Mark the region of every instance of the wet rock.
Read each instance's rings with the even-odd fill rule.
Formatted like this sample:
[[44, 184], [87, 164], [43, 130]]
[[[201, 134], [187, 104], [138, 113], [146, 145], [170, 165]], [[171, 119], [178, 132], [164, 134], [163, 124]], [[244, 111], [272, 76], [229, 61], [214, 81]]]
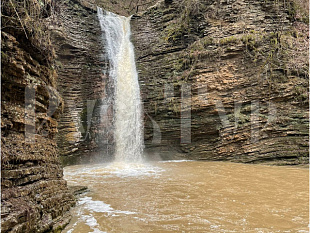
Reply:
[[85, 186], [69, 186], [68, 188], [71, 193], [76, 196], [86, 192], [88, 191], [88, 188]]

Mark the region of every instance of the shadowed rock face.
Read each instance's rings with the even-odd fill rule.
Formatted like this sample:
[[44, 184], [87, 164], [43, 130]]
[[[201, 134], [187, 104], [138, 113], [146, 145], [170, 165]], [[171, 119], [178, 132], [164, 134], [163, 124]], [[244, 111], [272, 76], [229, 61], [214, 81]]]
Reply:
[[[64, 1], [59, 4], [59, 9], [57, 17], [60, 18], [59, 24], [52, 27], [52, 35], [56, 50], [57, 58], [56, 63], [59, 75], [58, 88], [64, 100], [64, 111], [59, 122], [57, 141], [60, 151], [60, 155], [63, 156], [65, 163], [93, 161], [97, 158], [100, 158], [102, 153], [108, 154], [108, 145], [113, 143], [109, 138], [109, 134], [108, 129], [111, 128], [111, 120], [102, 121], [100, 116], [101, 106], [107, 98], [107, 95], [111, 95], [106, 88], [109, 82], [106, 73], [108, 64], [106, 63], [103, 51], [104, 45], [102, 40], [100, 28], [96, 13], [96, 5], [91, 1]], [[106, 117], [111, 116], [112, 108], [108, 106]], [[86, 160], [83, 159], [85, 154]]]
[[[13, 17], [3, 19], [4, 26], [1, 33], [2, 41], [1, 46], [2, 52], [1, 56], [2, 60], [1, 80], [2, 78], [1, 95], [1, 232], [44, 232], [62, 227], [67, 224], [70, 219], [68, 211], [75, 202], [73, 195], [68, 191], [66, 182], [63, 178], [63, 171], [59, 160], [55, 138], [57, 131], [57, 123], [63, 107], [63, 101], [56, 89], [57, 75], [48, 56], [43, 50], [45, 43], [40, 44], [31, 37], [28, 29], [28, 38], [17, 19]], [[3, 16], [10, 16], [10, 9], [5, 6], [2, 10]]]
[[150, 156], [160, 155], [165, 158], [178, 158], [216, 160], [227, 160], [250, 163], [297, 164], [308, 162], [308, 65], [307, 24], [291, 15], [291, 2], [275, 4], [271, 2], [261, 2], [245, 0], [232, 1], [190, 1], [186, 2], [176, 1], [168, 5], [162, 2], [133, 18], [132, 23], [138, 69], [145, 112], [145, 137], [147, 150]]

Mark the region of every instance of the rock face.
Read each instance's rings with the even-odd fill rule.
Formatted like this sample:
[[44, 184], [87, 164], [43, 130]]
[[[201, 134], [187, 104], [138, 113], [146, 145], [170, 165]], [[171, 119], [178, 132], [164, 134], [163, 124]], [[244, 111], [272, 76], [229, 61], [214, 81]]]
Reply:
[[[64, 160], [64, 163], [75, 163], [84, 161], [84, 154], [87, 158], [86, 161], [93, 161], [97, 158], [103, 157], [101, 153], [109, 154], [109, 134], [110, 125], [103, 125], [112, 121], [105, 119], [104, 122], [101, 118], [101, 106], [108, 95], [106, 86], [109, 82], [107, 78], [106, 72], [108, 64], [106, 63], [103, 51], [104, 46], [100, 27], [96, 13], [96, 5], [91, 1], [62, 1], [59, 5], [59, 10], [57, 13], [57, 18], [61, 19], [58, 25], [53, 25], [52, 30], [52, 39], [56, 47], [57, 60], [56, 63], [59, 76], [58, 88], [64, 100], [64, 111], [59, 122], [59, 133], [57, 137], [57, 142], [60, 149], [60, 154]], [[112, 111], [110, 106], [107, 111]]]
[[167, 159], [178, 158], [212, 160], [226, 160], [250, 163], [297, 164], [308, 163], [308, 46], [307, 42], [308, 28], [302, 13], [295, 2], [277, 3], [270, 1], [235, 0], [231, 1], [178, 1], [161, 1], [141, 14], [136, 14], [132, 21], [138, 69], [145, 114], [145, 130], [146, 150], [150, 156], [160, 156]]
[[[57, 75], [52, 64], [53, 51], [49, 48], [48, 37], [39, 36], [39, 26], [43, 28], [43, 24], [37, 23], [35, 27], [33, 22], [24, 21], [24, 8], [19, 6], [17, 2], [11, 1], [2, 4], [3, 27], [1, 34], [2, 41], [1, 46], [2, 69], [1, 104], [1, 232], [43, 232], [60, 229], [70, 220], [68, 211], [75, 202], [74, 198], [67, 188], [66, 182], [63, 178], [63, 171], [58, 157], [55, 136], [57, 132], [57, 123], [63, 107], [63, 101], [56, 89]], [[48, 20], [50, 15], [47, 9], [51, 7], [50, 1], [46, 1], [44, 14], [36, 14], [37, 20]], [[35, 6], [36, 2], [27, 1], [33, 11], [43, 12], [42, 8]], [[19, 12], [19, 20], [16, 16], [15, 12]], [[11, 7], [10, 3], [15, 5], [15, 10]]]

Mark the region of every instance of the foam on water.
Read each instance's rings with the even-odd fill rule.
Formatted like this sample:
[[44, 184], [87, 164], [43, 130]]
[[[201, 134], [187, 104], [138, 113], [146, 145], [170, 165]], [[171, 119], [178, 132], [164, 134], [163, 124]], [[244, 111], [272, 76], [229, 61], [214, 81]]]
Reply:
[[137, 213], [129, 211], [116, 210], [111, 207], [112, 206], [103, 202], [104, 201], [93, 200], [92, 197], [86, 196], [82, 197], [80, 197], [77, 207], [79, 209], [78, 213], [79, 221], [74, 224], [71, 229], [66, 232], [68, 233], [72, 233], [74, 230], [76, 225], [80, 222], [82, 222], [87, 225], [91, 228], [93, 233], [106, 233], [105, 231], [101, 231], [98, 227], [100, 227], [97, 220], [94, 215], [96, 213], [106, 213], [107, 215], [112, 217], [122, 215], [132, 215]]
[[90, 227], [93, 231], [90, 233], [108, 233], [104, 231], [102, 231], [98, 228], [99, 226], [99, 225], [96, 219], [92, 214], [86, 215], [81, 214], [81, 212], [79, 212], [80, 219], [79, 220], [79, 221], [74, 224], [71, 229], [66, 232], [67, 233], [72, 233], [74, 230], [76, 226], [79, 222], [83, 222]]
[[176, 163], [187, 162], [191, 162], [195, 160], [167, 160], [165, 161], [159, 161], [159, 163]]
[[116, 162], [111, 163], [99, 164], [85, 165], [81, 165], [66, 167], [64, 170], [64, 175], [67, 180], [70, 177], [82, 176], [89, 177], [100, 177], [104, 176], [105, 177], [135, 177], [154, 176], [158, 176], [165, 170], [160, 167], [145, 163], [136, 163]]
[[86, 224], [86, 225], [90, 226], [93, 231], [93, 233], [107, 233], [105, 232], [104, 232], [97, 228], [99, 225], [96, 219], [91, 215], [83, 215], [81, 216], [82, 222], [83, 220]]
[[111, 175], [119, 177], [129, 177], [146, 176], [150, 176], [159, 175], [163, 170], [161, 168], [147, 164], [141, 163], [128, 163], [117, 162], [109, 164], [105, 169], [105, 172]]
[[[96, 201], [92, 200], [92, 197], [85, 196], [85, 197], [80, 198], [80, 199], [78, 202], [79, 205], [84, 205], [84, 208], [90, 211], [91, 212], [103, 213], [107, 213], [108, 215], [119, 214], [137, 214], [134, 212], [128, 211], [114, 210], [110, 205], [105, 203], [102, 201]], [[95, 223], [94, 220], [93, 223]], [[90, 219], [89, 221], [91, 221]]]

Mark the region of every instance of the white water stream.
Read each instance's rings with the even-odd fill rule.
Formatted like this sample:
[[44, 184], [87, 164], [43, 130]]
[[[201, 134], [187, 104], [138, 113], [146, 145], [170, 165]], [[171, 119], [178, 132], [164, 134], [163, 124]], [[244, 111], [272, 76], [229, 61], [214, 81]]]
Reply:
[[138, 76], [135, 63], [134, 48], [130, 40], [131, 31], [130, 28], [130, 21], [131, 17], [120, 16], [110, 12], [104, 11], [98, 7], [98, 16], [101, 28], [105, 36], [106, 49], [110, 65], [109, 76], [114, 80], [114, 124], [115, 128], [114, 132], [115, 144], [115, 160], [119, 162], [142, 162], [143, 142], [142, 106], [141, 104], [140, 91], [138, 80]]

